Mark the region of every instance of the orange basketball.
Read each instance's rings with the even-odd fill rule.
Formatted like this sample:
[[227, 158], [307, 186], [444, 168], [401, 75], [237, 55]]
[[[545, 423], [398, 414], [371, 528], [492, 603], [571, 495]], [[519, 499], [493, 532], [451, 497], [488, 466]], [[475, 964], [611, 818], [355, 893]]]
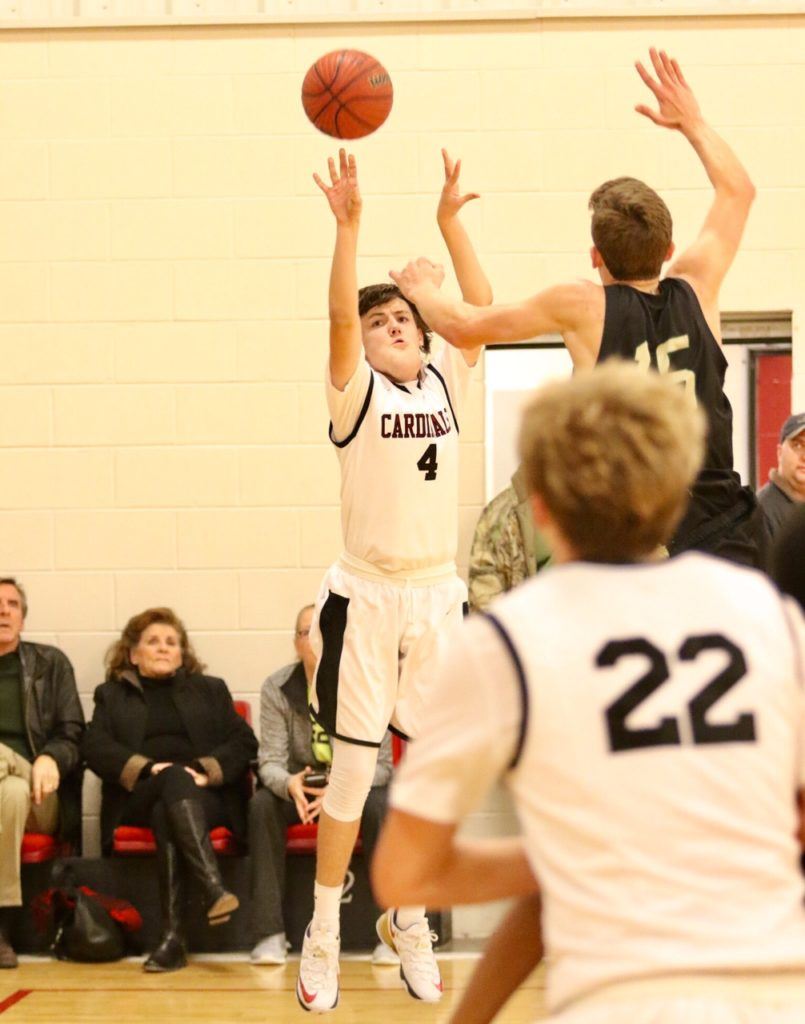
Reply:
[[302, 85], [302, 102], [308, 118], [322, 132], [340, 139], [354, 139], [363, 137], [377, 130], [387, 118], [393, 103], [393, 89], [389, 73], [374, 57], [357, 50], [337, 50], [322, 56], [308, 70]]

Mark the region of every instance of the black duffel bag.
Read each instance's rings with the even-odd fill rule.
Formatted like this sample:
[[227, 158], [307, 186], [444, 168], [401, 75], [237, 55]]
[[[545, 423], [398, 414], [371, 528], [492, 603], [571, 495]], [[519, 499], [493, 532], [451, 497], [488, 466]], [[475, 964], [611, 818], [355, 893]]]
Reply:
[[51, 950], [58, 959], [85, 962], [107, 962], [121, 959], [126, 954], [126, 940], [122, 927], [96, 898], [94, 894], [88, 894], [82, 887], [61, 889], [54, 902], [54, 913], [56, 932]]
[[58, 864], [53, 873], [53, 881], [59, 883], [35, 897], [32, 903], [34, 919], [39, 930], [44, 932], [50, 925], [54, 928], [55, 936], [51, 945], [52, 952], [58, 959], [85, 962], [107, 962], [121, 959], [127, 952], [127, 934], [138, 930], [143, 925], [139, 911], [126, 901], [101, 894], [84, 885], [76, 885], [73, 870]]

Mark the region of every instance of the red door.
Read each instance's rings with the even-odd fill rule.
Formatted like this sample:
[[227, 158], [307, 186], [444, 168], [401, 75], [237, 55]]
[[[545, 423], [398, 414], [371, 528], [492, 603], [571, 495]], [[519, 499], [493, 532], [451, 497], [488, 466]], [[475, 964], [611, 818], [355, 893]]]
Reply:
[[790, 352], [756, 352], [754, 363], [754, 412], [755, 434], [754, 442], [755, 458], [755, 481], [758, 489], [767, 482], [769, 470], [777, 465], [776, 451], [781, 425], [791, 413], [792, 356]]

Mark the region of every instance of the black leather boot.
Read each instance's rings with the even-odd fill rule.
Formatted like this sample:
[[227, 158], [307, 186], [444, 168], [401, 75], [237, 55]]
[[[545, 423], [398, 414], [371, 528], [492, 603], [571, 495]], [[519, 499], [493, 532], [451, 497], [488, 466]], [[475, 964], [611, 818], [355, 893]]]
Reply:
[[182, 888], [178, 852], [173, 842], [168, 841], [157, 846], [157, 861], [163, 932], [160, 943], [144, 963], [144, 971], [149, 972], [166, 972], [178, 970], [186, 966], [187, 961], [181, 926], [182, 898]]
[[167, 809], [167, 814], [176, 844], [189, 869], [202, 888], [208, 901], [207, 918], [211, 925], [221, 924], [228, 920], [231, 914], [239, 905], [238, 898], [224, 888], [215, 854], [210, 841], [204, 812], [200, 803], [189, 798], [170, 804]]
[[19, 965], [16, 953], [10, 941], [11, 929], [15, 908], [11, 907], [2, 907], [0, 910], [0, 969], [6, 969], [15, 968]]

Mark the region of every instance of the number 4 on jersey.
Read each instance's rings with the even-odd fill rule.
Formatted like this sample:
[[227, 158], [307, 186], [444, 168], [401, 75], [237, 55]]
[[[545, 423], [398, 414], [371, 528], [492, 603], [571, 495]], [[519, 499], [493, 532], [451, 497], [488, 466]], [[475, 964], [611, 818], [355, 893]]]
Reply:
[[431, 443], [427, 448], [417, 463], [417, 468], [425, 474], [424, 479], [428, 481], [436, 480], [438, 466], [437, 461], [437, 447], [435, 443]]

